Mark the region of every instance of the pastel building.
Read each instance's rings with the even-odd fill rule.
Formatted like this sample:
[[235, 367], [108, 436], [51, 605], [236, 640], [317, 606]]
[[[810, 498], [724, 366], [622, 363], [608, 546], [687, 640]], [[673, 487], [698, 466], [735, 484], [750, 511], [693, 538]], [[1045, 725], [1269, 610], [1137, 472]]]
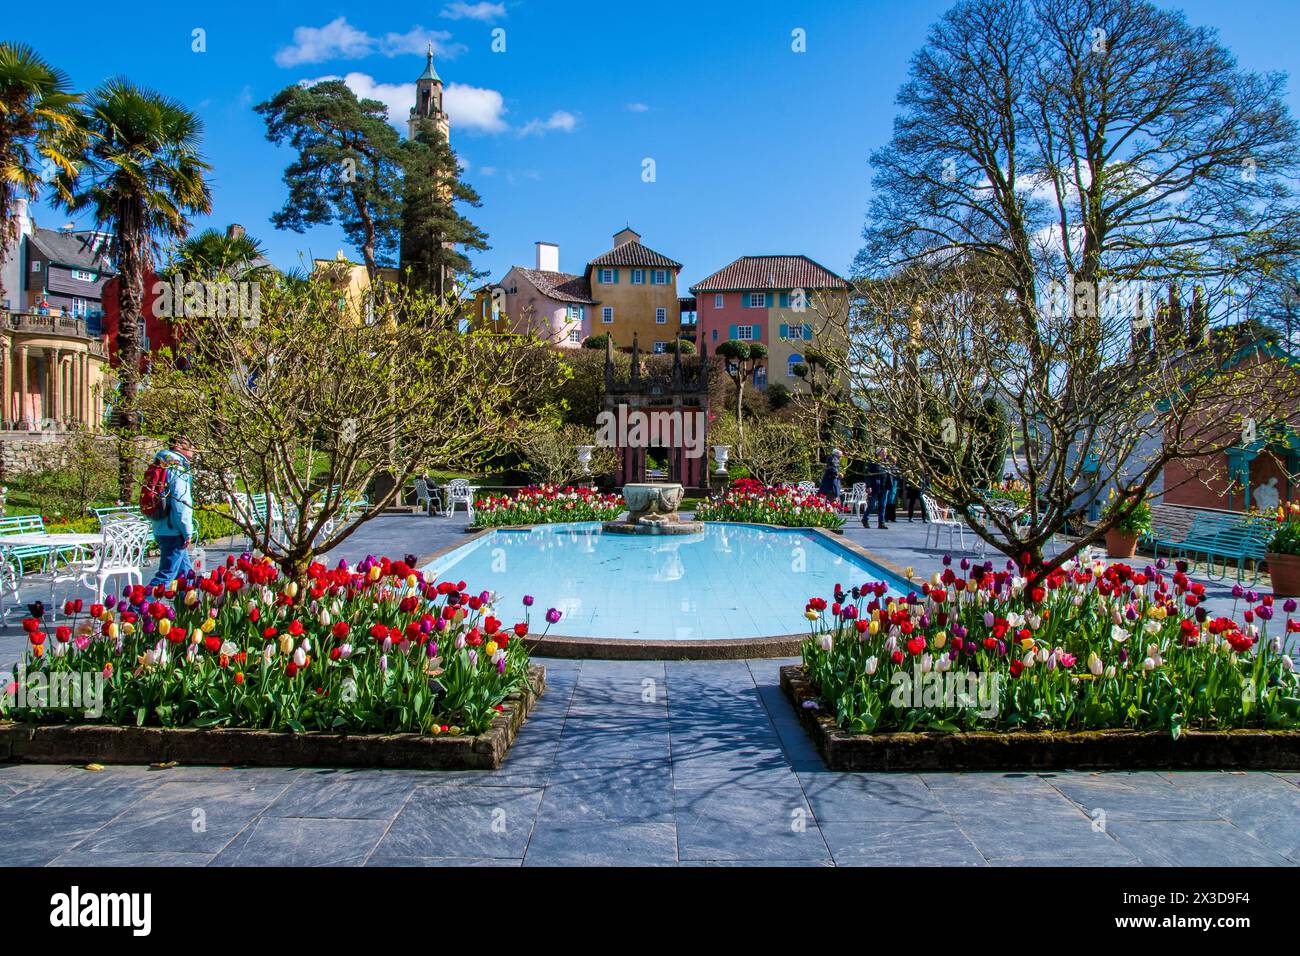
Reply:
[[845, 280], [804, 255], [778, 255], [770, 256], [744, 256], [690, 287], [696, 301], [697, 342], [708, 344], [711, 351], [726, 340], [759, 341], [768, 348], [768, 360], [754, 372], [754, 384], [761, 388], [774, 381], [793, 388], [800, 382], [793, 369], [804, 361], [804, 350], [827, 335], [842, 335], [842, 326], [830, 320], [846, 314], [850, 288]]
[[591, 316], [594, 303], [586, 277], [559, 271], [559, 247], [553, 243], [536, 242], [535, 268], [514, 265], [499, 283], [483, 287], [475, 293], [472, 320], [476, 328], [501, 334], [536, 334], [559, 348], [580, 348], [583, 340], [591, 333]]
[[590, 325], [592, 334], [608, 333], [617, 348], [630, 348], [635, 336], [642, 350], [662, 352], [667, 344], [678, 337], [682, 319], [682, 304], [677, 294], [677, 280], [682, 264], [643, 245], [640, 234], [626, 227], [614, 235], [612, 249], [588, 262], [584, 276], [589, 284], [593, 307]]

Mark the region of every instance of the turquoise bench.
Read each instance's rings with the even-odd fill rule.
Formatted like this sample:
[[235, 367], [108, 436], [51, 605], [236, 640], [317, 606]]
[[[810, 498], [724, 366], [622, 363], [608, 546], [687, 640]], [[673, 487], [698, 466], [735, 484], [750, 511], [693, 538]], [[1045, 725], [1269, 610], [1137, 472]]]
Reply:
[[1207, 576], [1216, 579], [1214, 571], [1216, 560], [1223, 560], [1223, 573], [1216, 578], [1226, 580], [1229, 562], [1235, 559], [1237, 566], [1237, 581], [1241, 582], [1246, 560], [1254, 561], [1255, 580], [1258, 580], [1259, 568], [1274, 534], [1274, 523], [1267, 515], [1198, 512], [1192, 512], [1191, 522], [1184, 537], [1177, 538], [1162, 529], [1154, 528], [1147, 540], [1157, 558], [1162, 548], [1173, 555], [1195, 560], [1199, 557], [1205, 561]]

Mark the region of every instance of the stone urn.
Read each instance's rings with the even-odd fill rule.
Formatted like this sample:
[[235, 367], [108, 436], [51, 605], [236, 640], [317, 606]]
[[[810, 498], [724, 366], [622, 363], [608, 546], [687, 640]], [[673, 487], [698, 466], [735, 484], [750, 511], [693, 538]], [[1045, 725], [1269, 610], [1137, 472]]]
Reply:
[[1300, 597], [1300, 555], [1295, 555], [1266, 552], [1265, 556], [1275, 597]]
[[619, 533], [661, 534], [689, 534], [701, 531], [703, 527], [701, 522], [683, 522], [676, 511], [684, 496], [684, 487], [676, 483], [636, 483], [623, 486], [622, 493], [628, 512], [622, 520], [606, 522], [603, 530]]

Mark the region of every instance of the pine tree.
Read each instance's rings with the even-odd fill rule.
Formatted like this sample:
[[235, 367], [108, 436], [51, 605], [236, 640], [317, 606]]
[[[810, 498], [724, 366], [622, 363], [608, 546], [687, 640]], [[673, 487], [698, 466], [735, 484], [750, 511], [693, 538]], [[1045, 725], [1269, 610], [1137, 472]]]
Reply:
[[401, 266], [411, 285], [444, 298], [455, 295], [453, 278], [458, 274], [473, 276], [466, 251], [489, 249], [486, 233], [456, 210], [457, 203], [477, 208], [482, 204], [478, 193], [460, 178], [461, 172], [457, 158], [447, 139], [431, 120], [422, 120], [414, 138], [403, 144], [404, 190], [402, 215]]

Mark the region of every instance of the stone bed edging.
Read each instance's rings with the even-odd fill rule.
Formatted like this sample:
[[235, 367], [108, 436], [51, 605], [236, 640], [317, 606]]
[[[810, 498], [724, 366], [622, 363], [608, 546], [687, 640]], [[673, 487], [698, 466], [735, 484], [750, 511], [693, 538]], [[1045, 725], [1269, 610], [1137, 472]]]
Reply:
[[38, 724], [0, 723], [0, 761], [78, 764], [155, 764], [173, 762], [187, 765], [373, 767], [457, 770], [499, 768], [532, 707], [545, 689], [545, 667], [534, 664], [529, 667], [530, 685], [508, 697], [485, 733], [473, 736], [428, 735], [409, 733], [385, 734], [295, 733], [235, 728], [208, 729], [143, 727], [96, 724]]
[[1031, 771], [1073, 769], [1300, 770], [1300, 732], [1259, 730], [1184, 731], [1176, 741], [1168, 732], [1118, 730], [1042, 732], [898, 733], [849, 733], [838, 728], [832, 718], [802, 704], [818, 697], [800, 665], [781, 666], [781, 688], [828, 769], [835, 771]]

